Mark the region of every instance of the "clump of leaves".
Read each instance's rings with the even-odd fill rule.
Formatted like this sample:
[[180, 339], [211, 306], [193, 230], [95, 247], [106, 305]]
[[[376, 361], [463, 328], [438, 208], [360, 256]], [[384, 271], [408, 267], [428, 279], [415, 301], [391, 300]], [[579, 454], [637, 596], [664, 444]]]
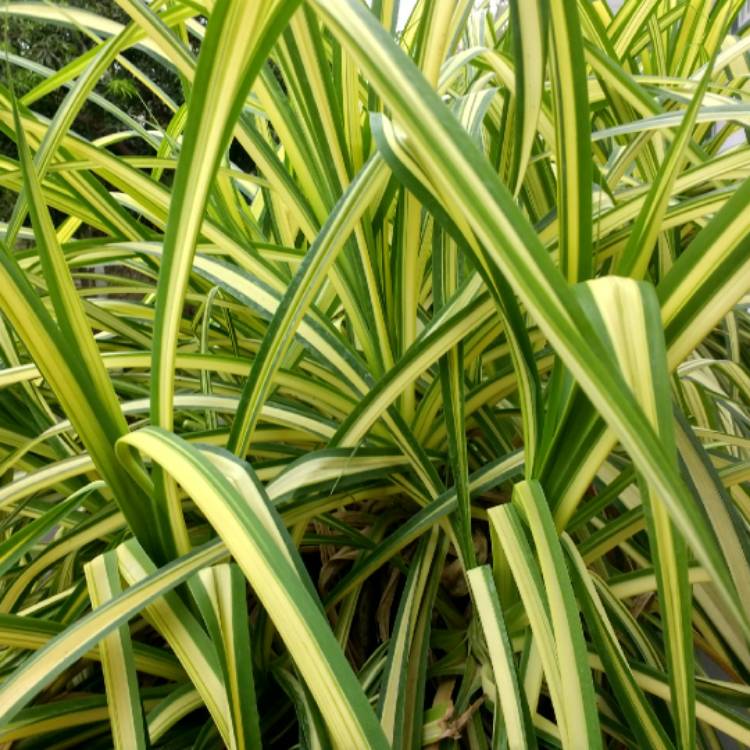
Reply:
[[[497, 5], [419, 0], [404, 20], [398, 4], [351, 0], [218, 0], [214, 3], [119, 0], [123, 18], [53, 4], [5, 3], [4, 16], [86, 34], [88, 46], [64, 65], [45, 67], [28, 87], [0, 89], [0, 125], [16, 150], [0, 162], [0, 183], [15, 194], [0, 250], [0, 647], [0, 740], [18, 747], [413, 747], [716, 748], [726, 736], [750, 745], [747, 708], [750, 659], [748, 286], [750, 263], [747, 31], [735, 27], [741, 1], [625, 2], [615, 14], [603, 3], [538, 0]], [[114, 126], [96, 137], [73, 127], [83, 107], [98, 108]], [[48, 118], [37, 105], [56, 91], [60, 101]], [[156, 100], [169, 117], [131, 110]], [[11, 67], [30, 68], [18, 53], [6, 56]]]

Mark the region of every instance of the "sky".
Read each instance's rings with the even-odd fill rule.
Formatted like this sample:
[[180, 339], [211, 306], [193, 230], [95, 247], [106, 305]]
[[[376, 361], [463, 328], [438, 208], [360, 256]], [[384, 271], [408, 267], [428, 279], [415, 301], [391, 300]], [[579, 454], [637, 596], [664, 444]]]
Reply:
[[409, 15], [415, 4], [415, 0], [401, 0], [399, 7], [399, 15], [397, 25], [399, 29], [403, 28], [407, 20]]
[[[401, 0], [399, 6], [399, 14], [397, 24], [398, 29], [403, 28], [414, 6], [416, 0]], [[615, 0], [615, 2], [618, 6], [622, 0]]]

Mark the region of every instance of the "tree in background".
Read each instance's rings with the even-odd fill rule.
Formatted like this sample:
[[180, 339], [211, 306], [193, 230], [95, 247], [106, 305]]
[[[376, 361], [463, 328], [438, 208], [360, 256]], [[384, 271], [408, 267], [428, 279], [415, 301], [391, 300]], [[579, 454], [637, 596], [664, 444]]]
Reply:
[[[19, 98], [29, 93], [53, 71], [60, 70], [93, 47], [96, 40], [90, 30], [41, 22], [33, 17], [25, 18], [14, 14], [4, 16], [1, 48], [9, 53], [8, 62], [0, 68], [0, 84], [13, 90]], [[142, 81], [141, 75], [155, 82], [163, 93], [177, 101], [182, 100], [181, 85], [177, 75], [139, 49], [129, 49], [116, 60], [97, 85], [96, 92], [148, 129], [163, 130], [171, 118], [170, 108]], [[74, 123], [73, 130], [87, 139], [93, 140], [125, 128], [122, 122], [103, 107], [90, 100], [81, 110]], [[71, 0], [67, 5], [85, 10], [102, 17], [125, 24], [130, 20], [114, 0]], [[51, 119], [62, 102], [68, 89], [57, 89], [34, 102], [34, 111]], [[133, 155], [147, 153], [142, 143], [137, 137], [112, 143], [111, 150], [120, 155]], [[5, 220], [12, 210], [15, 200], [14, 194], [0, 185], [0, 220]], [[16, 158], [16, 145], [5, 133], [0, 132], [0, 154]]]

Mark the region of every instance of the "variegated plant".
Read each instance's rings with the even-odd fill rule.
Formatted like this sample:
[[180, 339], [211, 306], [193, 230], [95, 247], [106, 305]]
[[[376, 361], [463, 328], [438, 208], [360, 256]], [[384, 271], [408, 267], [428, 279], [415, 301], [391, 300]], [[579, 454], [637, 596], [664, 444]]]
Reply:
[[[39, 77], [30, 91], [0, 90], [0, 126], [17, 144], [17, 159], [0, 159], [0, 186], [18, 193], [0, 251], [0, 740], [13, 748], [472, 748], [720, 748], [727, 737], [750, 747], [750, 317], [750, 33], [736, 23], [744, 0], [625, 0], [615, 13], [604, 0], [513, 0], [509, 6], [454, 0], [249, 0], [118, 0], [128, 25], [65, 4], [5, 1], [2, 14], [75, 29], [90, 39], [89, 51], [58, 70], [6, 53], [8, 72], [26, 67]], [[118, 109], [96, 86], [114, 65], [173, 113], [166, 128]], [[136, 47], [180, 79], [185, 100], [175, 101], [128, 58]], [[76, 119], [84, 105], [104, 108], [121, 128], [93, 142], [76, 134]], [[53, 91], [65, 94], [51, 121], [34, 108]], [[113, 148], [124, 139], [140, 144], [132, 156]]]

